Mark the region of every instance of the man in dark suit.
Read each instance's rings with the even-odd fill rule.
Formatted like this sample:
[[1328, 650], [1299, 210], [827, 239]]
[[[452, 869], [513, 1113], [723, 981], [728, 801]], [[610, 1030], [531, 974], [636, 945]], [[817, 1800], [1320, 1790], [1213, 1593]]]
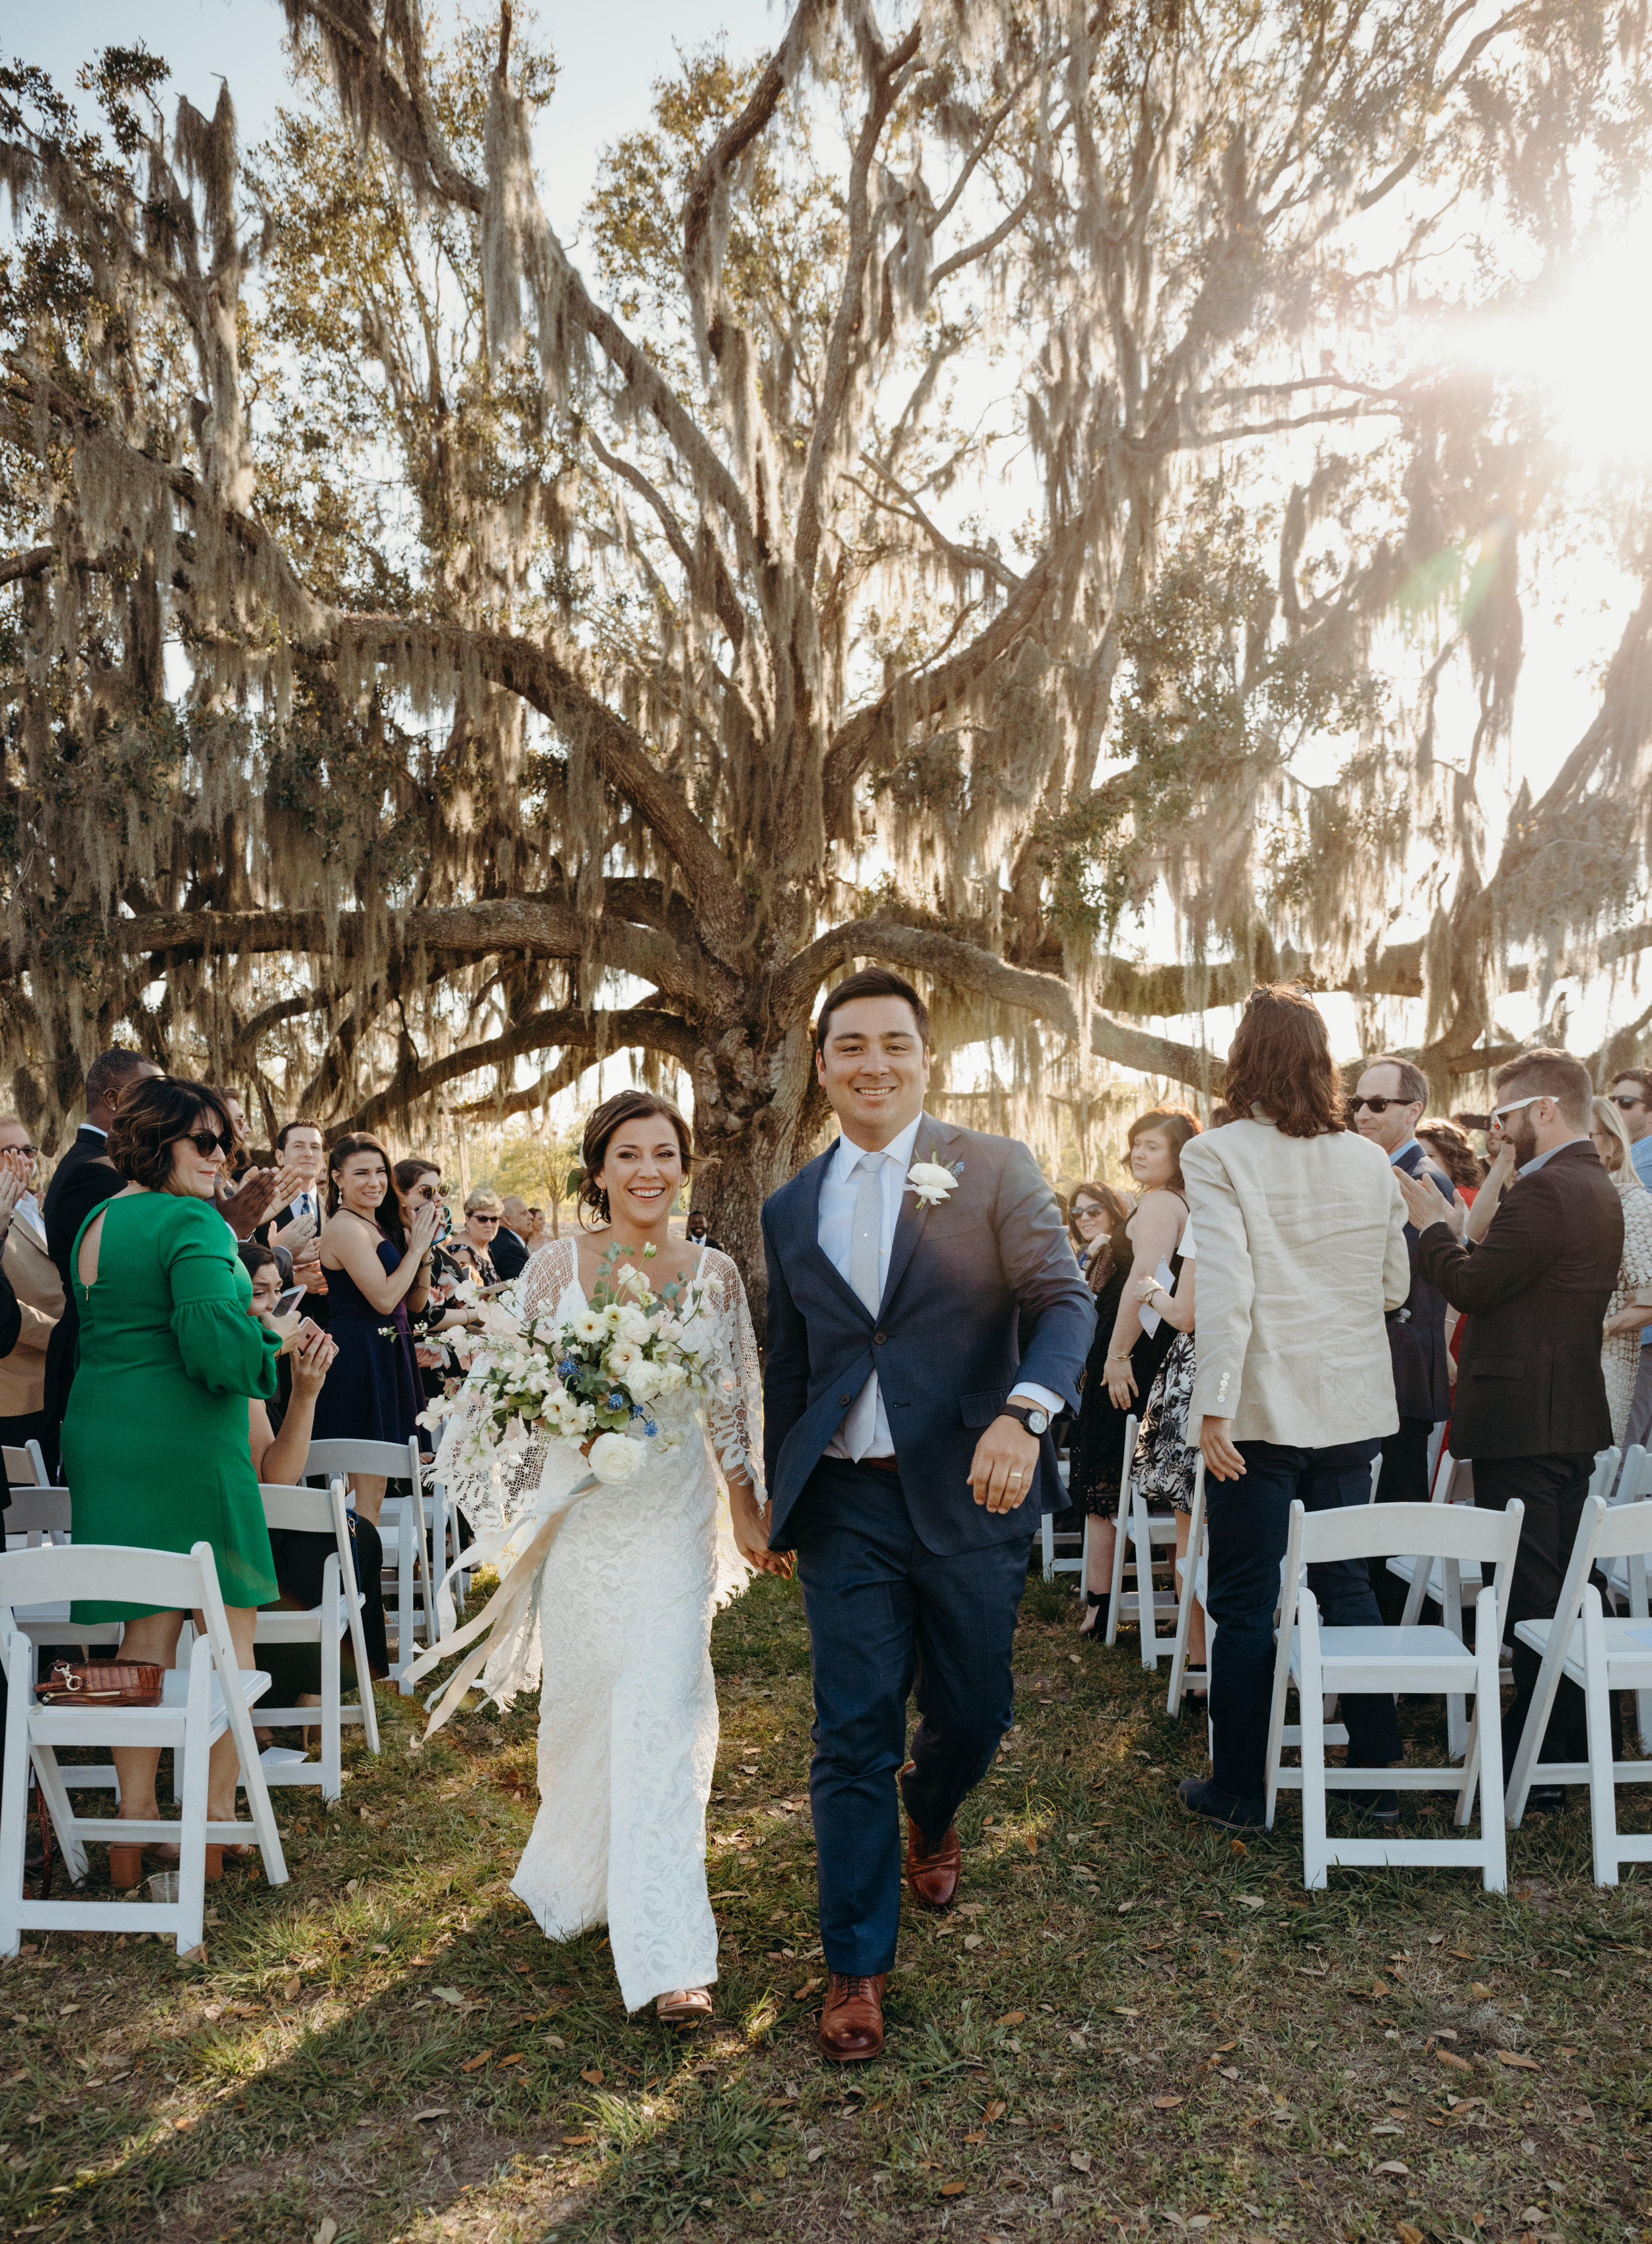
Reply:
[[[1516, 1175], [1479, 1245], [1460, 1243], [1463, 1204], [1448, 1210], [1432, 1180], [1400, 1176], [1401, 1189], [1418, 1232], [1418, 1267], [1469, 1320], [1459, 1365], [1451, 1434], [1452, 1455], [1473, 1459], [1476, 1505], [1500, 1511], [1517, 1497], [1526, 1506], [1520, 1544], [1502, 1616], [1512, 1650], [1516, 1695], [1504, 1722], [1505, 1768], [1513, 1761], [1540, 1665], [1538, 1654], [1513, 1639], [1518, 1621], [1553, 1615], [1576, 1536], [1595, 1453], [1613, 1438], [1601, 1359], [1602, 1322], [1620, 1269], [1624, 1227], [1620, 1195], [1589, 1139], [1593, 1085], [1587, 1068], [1562, 1051], [1536, 1049], [1498, 1071], [1494, 1119], [1515, 1155]], [[1540, 1757], [1580, 1761], [1587, 1758], [1582, 1693], [1563, 1680]], [[1552, 1788], [1534, 1803], [1556, 1805]]]
[[[1075, 1400], [1095, 1315], [1053, 1193], [1025, 1146], [938, 1122], [922, 1111], [929, 1069], [927, 1009], [909, 983], [883, 969], [868, 969], [831, 990], [816, 1024], [816, 1071], [843, 1134], [766, 1204], [762, 1216], [769, 1293], [764, 1411], [772, 1549], [796, 1551], [810, 1632], [816, 1712], [810, 1794], [816, 1836], [823, 1948], [830, 1982], [819, 2034], [825, 2056], [851, 2062], [882, 2051], [882, 1985], [895, 1956], [900, 1904], [899, 1800], [908, 1814], [907, 1882], [917, 1901], [944, 1909], [955, 1897], [961, 1863], [954, 1811], [986, 1770], [1012, 1719], [1011, 1647], [1044, 1469], [1055, 1486], [1049, 1419]], [[905, 1699], [911, 1691], [922, 1717], [907, 1760]]]
[[47, 1350], [44, 1410], [52, 1435], [49, 1468], [56, 1476], [58, 1443], [77, 1362], [78, 1326], [78, 1306], [71, 1265], [76, 1239], [87, 1217], [103, 1202], [124, 1188], [124, 1181], [107, 1159], [106, 1139], [120, 1096], [135, 1080], [159, 1076], [163, 1071], [139, 1054], [118, 1048], [101, 1053], [86, 1073], [87, 1114], [72, 1144], [57, 1165], [43, 1207], [47, 1247], [64, 1284], [64, 1307]]
[[509, 1281], [519, 1275], [531, 1255], [525, 1235], [530, 1222], [526, 1203], [518, 1195], [509, 1195], [503, 1203], [503, 1220], [494, 1239], [491, 1257], [499, 1281]]
[[[1450, 1358], [1446, 1333], [1446, 1296], [1418, 1270], [1417, 1228], [1408, 1221], [1405, 1233], [1412, 1281], [1405, 1305], [1387, 1315], [1387, 1328], [1399, 1426], [1383, 1440], [1378, 1492], [1380, 1501], [1427, 1503], [1431, 1496], [1428, 1451], [1434, 1425], [1451, 1416]], [[1427, 1080], [1413, 1063], [1383, 1054], [1365, 1064], [1349, 1110], [1357, 1132], [1382, 1149], [1395, 1171], [1415, 1178], [1426, 1173], [1449, 1203], [1456, 1201], [1456, 1190], [1414, 1135], [1427, 1104]], [[1383, 1559], [1371, 1561], [1371, 1579], [1384, 1621], [1391, 1626], [1401, 1620], [1406, 1590]]]

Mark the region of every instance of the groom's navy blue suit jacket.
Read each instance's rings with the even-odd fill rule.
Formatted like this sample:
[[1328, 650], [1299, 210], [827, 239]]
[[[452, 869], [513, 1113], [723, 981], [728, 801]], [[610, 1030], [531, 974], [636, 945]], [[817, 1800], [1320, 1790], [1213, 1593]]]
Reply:
[[[951, 1126], [923, 1117], [912, 1158], [962, 1167], [951, 1196], [927, 1209], [904, 1193], [882, 1301], [875, 1317], [819, 1247], [817, 1206], [831, 1148], [768, 1200], [762, 1213], [769, 1297], [764, 1393], [766, 1464], [773, 1546], [787, 1549], [786, 1519], [853, 1398], [876, 1370], [891, 1432], [908, 1514], [924, 1544], [940, 1556], [1031, 1534], [1040, 1510], [1037, 1486], [1017, 1511], [993, 1514], [977, 1505], [966, 1477], [981, 1431], [996, 1418], [1019, 1377], [1060, 1394], [1076, 1409], [1079, 1377], [1092, 1341], [1095, 1313], [1053, 1196], [1027, 1148], [1017, 1140]], [[1046, 1437], [1040, 1464], [1054, 1487], [1055, 1454]]]

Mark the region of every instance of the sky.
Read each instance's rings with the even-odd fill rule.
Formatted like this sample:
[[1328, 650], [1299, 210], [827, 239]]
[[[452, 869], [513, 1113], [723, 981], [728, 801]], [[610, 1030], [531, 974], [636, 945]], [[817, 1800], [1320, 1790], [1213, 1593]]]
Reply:
[[[546, 213], [559, 235], [572, 247], [601, 148], [645, 116], [652, 83], [674, 65], [674, 42], [692, 49], [724, 32], [742, 55], [770, 48], [789, 18], [766, 0], [622, 0], [621, 5], [539, 0], [537, 30], [559, 57], [559, 84], [536, 141]], [[130, 0], [69, 0], [38, 17], [15, 1], [0, 12], [0, 45], [9, 56], [43, 67], [62, 91], [71, 91], [77, 71], [104, 45], [132, 43], [136, 21], [143, 43], [171, 65], [174, 91], [210, 113], [223, 78], [228, 78], [244, 147], [263, 138], [288, 91], [282, 48], [285, 19], [276, 0], [149, 0], [137, 11]], [[434, 27], [448, 11], [427, 0], [426, 20]]]

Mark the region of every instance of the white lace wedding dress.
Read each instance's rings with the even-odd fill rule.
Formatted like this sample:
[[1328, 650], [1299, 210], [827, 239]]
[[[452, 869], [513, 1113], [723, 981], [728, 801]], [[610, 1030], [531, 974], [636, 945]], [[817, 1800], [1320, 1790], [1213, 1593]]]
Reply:
[[[565, 1940], [606, 1923], [625, 2005], [634, 2011], [661, 1993], [715, 1980], [717, 1941], [707, 1885], [705, 1818], [718, 1740], [717, 1707], [708, 1647], [712, 1615], [750, 1576], [735, 1547], [719, 1466], [762, 1485], [761, 1376], [750, 1317], [738, 1270], [725, 1254], [704, 1248], [690, 1286], [709, 1328], [714, 1376], [709, 1392], [672, 1397], [655, 1411], [662, 1429], [685, 1435], [680, 1447], [662, 1452], [651, 1443], [635, 1477], [574, 1501], [539, 1571], [537, 1601], [508, 1642], [491, 1644], [483, 1684], [501, 1703], [539, 1680], [538, 1815], [511, 1886], [551, 1939]], [[532, 1444], [483, 1481], [455, 1472], [448, 1483], [477, 1529], [511, 1527], [518, 1551], [586, 1476], [584, 1462], [569, 1444]], [[519, 1281], [524, 1318], [584, 1305], [573, 1240], [559, 1240], [534, 1254]], [[449, 1423], [443, 1455], [464, 1430], [464, 1396]]]

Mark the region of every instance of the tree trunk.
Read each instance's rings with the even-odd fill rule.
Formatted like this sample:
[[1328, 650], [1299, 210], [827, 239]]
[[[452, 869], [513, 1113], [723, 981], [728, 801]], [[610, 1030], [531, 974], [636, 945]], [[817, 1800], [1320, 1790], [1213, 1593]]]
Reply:
[[710, 1234], [735, 1261], [745, 1284], [760, 1340], [766, 1319], [766, 1276], [761, 1225], [762, 1206], [802, 1165], [828, 1110], [813, 1078], [807, 1020], [783, 1029], [754, 1010], [724, 1024], [699, 1047], [694, 1066], [697, 1165], [691, 1203], [706, 1213]]

